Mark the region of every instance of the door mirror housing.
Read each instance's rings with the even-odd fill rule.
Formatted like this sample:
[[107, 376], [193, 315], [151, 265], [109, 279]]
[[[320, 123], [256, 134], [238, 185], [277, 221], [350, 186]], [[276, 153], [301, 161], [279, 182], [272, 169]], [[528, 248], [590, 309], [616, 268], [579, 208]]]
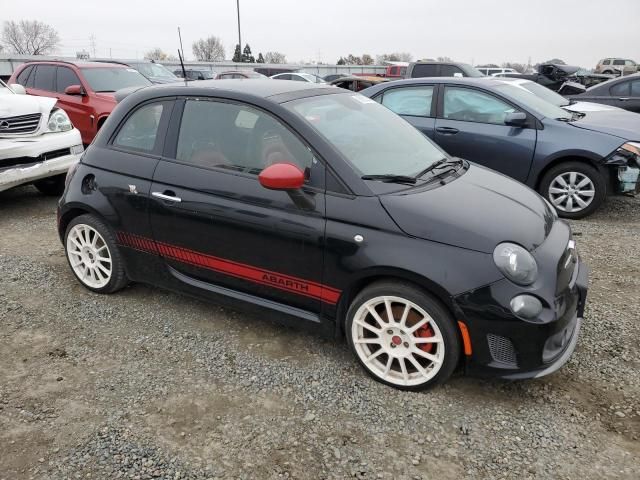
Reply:
[[304, 184], [304, 173], [297, 166], [290, 163], [275, 163], [265, 168], [259, 175], [260, 184], [265, 188], [273, 190], [299, 190]]
[[527, 122], [527, 115], [523, 112], [513, 112], [507, 114], [504, 121], [505, 125], [516, 127], [524, 127]]
[[459, 72], [455, 72], [454, 74], [453, 72], [453, 77], [458, 78], [463, 78], [464, 76], [463, 74]]
[[16, 94], [22, 95], [26, 95], [26, 92], [25, 87], [19, 84], [12, 84], [9, 86], [12, 91]]
[[85, 95], [85, 94], [84, 90], [81, 85], [71, 85], [67, 87], [66, 87], [64, 91], [65, 94], [68, 95], [82, 96]]

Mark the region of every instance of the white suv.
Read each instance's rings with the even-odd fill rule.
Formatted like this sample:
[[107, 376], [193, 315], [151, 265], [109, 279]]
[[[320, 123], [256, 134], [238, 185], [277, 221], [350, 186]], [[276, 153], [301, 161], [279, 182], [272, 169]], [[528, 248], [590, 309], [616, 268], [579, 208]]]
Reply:
[[511, 68], [489, 67], [474, 67], [482, 73], [487, 76], [500, 76], [504, 74], [520, 74], [515, 69]]
[[27, 96], [23, 87], [19, 85], [9, 87], [0, 80], [0, 192], [19, 185], [32, 183], [43, 193], [51, 195], [59, 195], [63, 192], [65, 175], [70, 166], [76, 162], [84, 150], [80, 132], [74, 128], [66, 113], [60, 108], [55, 107], [57, 100], [53, 98], [33, 96]]

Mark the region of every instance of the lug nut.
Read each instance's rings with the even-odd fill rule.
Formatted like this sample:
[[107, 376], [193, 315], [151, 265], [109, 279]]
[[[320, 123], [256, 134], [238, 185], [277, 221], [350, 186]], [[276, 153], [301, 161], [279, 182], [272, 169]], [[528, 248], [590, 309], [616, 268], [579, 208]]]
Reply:
[[408, 348], [409, 347], [409, 343], [408, 342], [404, 342], [404, 344], [403, 344], [405, 348]]
[[393, 330], [389, 329], [388, 328], [387, 332], [390, 336], [391, 335], [393, 334]]
[[396, 345], [392, 343], [390, 344], [391, 348], [396, 348]]

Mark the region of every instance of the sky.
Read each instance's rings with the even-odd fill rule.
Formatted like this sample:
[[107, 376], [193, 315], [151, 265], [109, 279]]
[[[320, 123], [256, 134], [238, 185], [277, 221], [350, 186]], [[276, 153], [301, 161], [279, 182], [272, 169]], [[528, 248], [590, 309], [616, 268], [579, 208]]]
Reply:
[[[640, 0], [610, 0], [606, 2], [586, 0], [380, 0], [353, 2], [341, 0], [240, 0], [242, 42], [250, 44], [253, 52], [279, 51], [285, 54], [289, 62], [314, 62], [335, 63], [340, 56], [388, 53], [398, 51], [411, 53], [414, 59], [443, 57], [474, 64], [513, 62], [532, 64], [559, 57], [569, 64], [593, 68], [599, 59], [612, 56], [630, 58], [640, 61]], [[92, 40], [98, 57], [137, 58], [156, 46], [175, 55], [178, 47], [177, 26], [181, 28], [186, 59], [193, 59], [191, 45], [195, 40], [212, 35], [220, 37], [230, 59], [238, 37], [236, 0], [100, 0], [83, 0], [71, 8], [66, 3], [47, 0], [31, 0], [27, 2], [0, 0], [0, 20], [36, 19], [51, 25], [58, 31], [61, 41], [57, 54], [73, 56], [80, 50], [92, 51]]]

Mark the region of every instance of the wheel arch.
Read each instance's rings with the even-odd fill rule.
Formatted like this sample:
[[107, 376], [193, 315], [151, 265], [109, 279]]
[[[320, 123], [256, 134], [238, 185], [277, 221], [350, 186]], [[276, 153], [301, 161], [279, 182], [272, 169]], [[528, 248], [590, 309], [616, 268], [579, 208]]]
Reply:
[[443, 288], [435, 282], [428, 278], [410, 271], [398, 268], [390, 267], [378, 267], [361, 272], [350, 281], [348, 288], [344, 289], [340, 298], [336, 311], [336, 336], [344, 339], [345, 333], [345, 321], [347, 312], [354, 298], [363, 290], [372, 284], [383, 281], [394, 281], [407, 282], [422, 290], [426, 293], [431, 295], [442, 304], [454, 319], [461, 317], [455, 313], [457, 312], [452, 301], [452, 296]]
[[542, 180], [548, 171], [560, 164], [571, 162], [579, 162], [590, 166], [598, 170], [603, 175], [608, 186], [609, 186], [608, 173], [608, 169], [604, 166], [596, 159], [583, 154], [564, 154], [556, 157], [549, 161], [537, 174], [534, 185], [536, 191], [539, 191]]
[[64, 242], [64, 235], [69, 224], [73, 219], [85, 214], [91, 214], [97, 217], [106, 223], [107, 223], [102, 215], [96, 210], [86, 205], [70, 205], [60, 215], [58, 219], [58, 231], [60, 239]]

